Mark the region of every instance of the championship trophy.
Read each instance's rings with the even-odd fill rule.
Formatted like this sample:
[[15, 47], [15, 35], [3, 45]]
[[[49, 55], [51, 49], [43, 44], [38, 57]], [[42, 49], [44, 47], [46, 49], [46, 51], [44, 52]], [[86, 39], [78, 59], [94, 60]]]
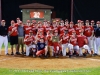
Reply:
[[52, 36], [52, 42], [58, 42], [59, 40], [59, 36]]

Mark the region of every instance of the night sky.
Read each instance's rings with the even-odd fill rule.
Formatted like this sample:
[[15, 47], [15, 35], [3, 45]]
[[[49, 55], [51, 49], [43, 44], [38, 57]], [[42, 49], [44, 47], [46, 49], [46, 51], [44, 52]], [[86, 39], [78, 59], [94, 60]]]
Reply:
[[[56, 12], [56, 17], [58, 18], [62, 18], [63, 20], [67, 18], [68, 19], [70, 20], [70, 12], [71, 4], [71, 0], [2, 0], [2, 19], [4, 19], [8, 22], [6, 23], [11, 23], [9, 22], [13, 19], [14, 20], [16, 20], [17, 17], [20, 17], [22, 20], [21, 15], [22, 17], [21, 8], [20, 10], [19, 5], [27, 4], [32, 3], [40, 3], [48, 5], [54, 6], [54, 8], [55, 9], [51, 10]], [[76, 22], [76, 20], [80, 19], [84, 20], [88, 19], [90, 20], [94, 19], [95, 21], [100, 20], [100, 0], [74, 0], [74, 22]]]

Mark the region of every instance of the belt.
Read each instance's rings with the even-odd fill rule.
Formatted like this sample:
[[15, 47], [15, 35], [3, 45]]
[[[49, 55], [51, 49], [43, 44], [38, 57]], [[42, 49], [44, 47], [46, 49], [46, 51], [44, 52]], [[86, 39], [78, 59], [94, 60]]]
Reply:
[[8, 35], [0, 35], [1, 36], [6, 37]]

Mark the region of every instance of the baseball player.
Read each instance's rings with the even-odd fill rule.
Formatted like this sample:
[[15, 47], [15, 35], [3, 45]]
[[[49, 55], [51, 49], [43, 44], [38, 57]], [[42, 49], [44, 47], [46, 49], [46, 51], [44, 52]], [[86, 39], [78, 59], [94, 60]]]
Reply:
[[37, 31], [36, 27], [37, 28], [36, 20], [32, 20], [32, 25], [31, 25], [34, 37], [35, 36], [36, 36]]
[[41, 30], [44, 36], [45, 32], [44, 34], [45, 31], [45, 28], [40, 20], [38, 23], [37, 31], [39, 32]]
[[65, 21], [65, 26], [68, 30], [69, 28], [69, 22], [67, 18]]
[[18, 25], [16, 24], [15, 23], [13, 19], [11, 22], [11, 25], [8, 30], [9, 32], [10, 40], [11, 50], [11, 52], [12, 50], [11, 55], [14, 55], [13, 50], [13, 45], [15, 45], [16, 53], [18, 56], [20, 54], [18, 50], [17, 51], [18, 45]]
[[62, 19], [60, 23], [59, 30], [60, 34], [64, 34], [64, 31], [68, 29], [64, 26], [64, 21]]
[[33, 32], [31, 31], [29, 31], [29, 35], [27, 36], [25, 36], [24, 41], [24, 42], [26, 45], [26, 56], [29, 56], [30, 52], [31, 48], [33, 52], [33, 57], [35, 57], [36, 48], [35, 41], [35, 37], [33, 36]]
[[93, 49], [94, 51], [93, 47], [94, 43], [93, 44], [94, 36], [94, 31], [93, 27], [89, 25], [89, 21], [86, 21], [86, 24], [84, 28], [84, 35], [86, 36], [88, 40], [88, 44], [92, 54], [93, 54]]
[[26, 26], [25, 24], [24, 27], [25, 36], [28, 36], [30, 31], [32, 30], [31, 23], [30, 25], [30, 20], [27, 20]]
[[55, 21], [53, 21], [53, 23], [52, 28], [54, 34], [54, 31], [58, 31], [58, 28]]
[[53, 34], [52, 31], [53, 30], [47, 32], [47, 34], [46, 39], [47, 37], [47, 42], [48, 46], [47, 44], [48, 48], [47, 49], [49, 50], [46, 50], [50, 52], [50, 56], [53, 56], [54, 54], [53, 55], [54, 51], [52, 39]]
[[[88, 52], [90, 55], [91, 53], [91, 51], [88, 45], [88, 41], [86, 36], [84, 34], [83, 36], [83, 31], [82, 30], [78, 31], [80, 32], [80, 35], [77, 35], [77, 40], [79, 48], [79, 56], [83, 56], [82, 55], [86, 56]], [[82, 51], [84, 48], [85, 51], [84, 52]], [[82, 52], [83, 52], [83, 53], [82, 54]]]
[[70, 22], [70, 26], [68, 30], [68, 34], [71, 35], [72, 35], [72, 31], [76, 31], [75, 30], [73, 26], [74, 25], [73, 22]]
[[38, 48], [36, 54], [36, 55], [40, 57], [44, 55], [45, 55], [46, 57], [45, 52], [47, 49], [46, 48], [46, 44], [44, 39], [42, 38], [40, 38], [38, 43], [38, 39], [36, 39], [37, 46]]
[[53, 45], [54, 49], [54, 53], [55, 57], [59, 57], [59, 53], [61, 49], [59, 42], [60, 44], [60, 37], [58, 35], [58, 31], [56, 30], [55, 29], [54, 34], [52, 37]]
[[46, 36], [48, 31], [49, 32], [52, 28], [51, 27], [50, 21], [47, 21], [47, 25], [45, 27], [45, 32]]
[[79, 30], [82, 30], [84, 33], [84, 25], [83, 27], [81, 21], [78, 21], [78, 24], [75, 26], [74, 26], [76, 33], [76, 35], [79, 35]]
[[77, 55], [75, 56], [79, 56], [79, 48], [78, 44], [77, 39], [76, 31], [73, 31], [71, 36], [70, 37], [70, 44], [72, 44], [72, 46], [71, 46], [74, 51], [74, 53]]
[[66, 56], [66, 49], [69, 49], [69, 42], [70, 34], [69, 36], [68, 31], [64, 31], [64, 33], [60, 35], [60, 42], [62, 42], [62, 55], [65, 56]]

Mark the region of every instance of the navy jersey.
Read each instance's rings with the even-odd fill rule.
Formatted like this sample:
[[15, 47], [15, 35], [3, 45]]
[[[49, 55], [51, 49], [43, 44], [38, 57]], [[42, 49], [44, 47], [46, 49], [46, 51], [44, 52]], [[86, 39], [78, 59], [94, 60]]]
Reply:
[[45, 48], [46, 44], [44, 43], [42, 43], [38, 42], [37, 44], [38, 50], [43, 50]]

